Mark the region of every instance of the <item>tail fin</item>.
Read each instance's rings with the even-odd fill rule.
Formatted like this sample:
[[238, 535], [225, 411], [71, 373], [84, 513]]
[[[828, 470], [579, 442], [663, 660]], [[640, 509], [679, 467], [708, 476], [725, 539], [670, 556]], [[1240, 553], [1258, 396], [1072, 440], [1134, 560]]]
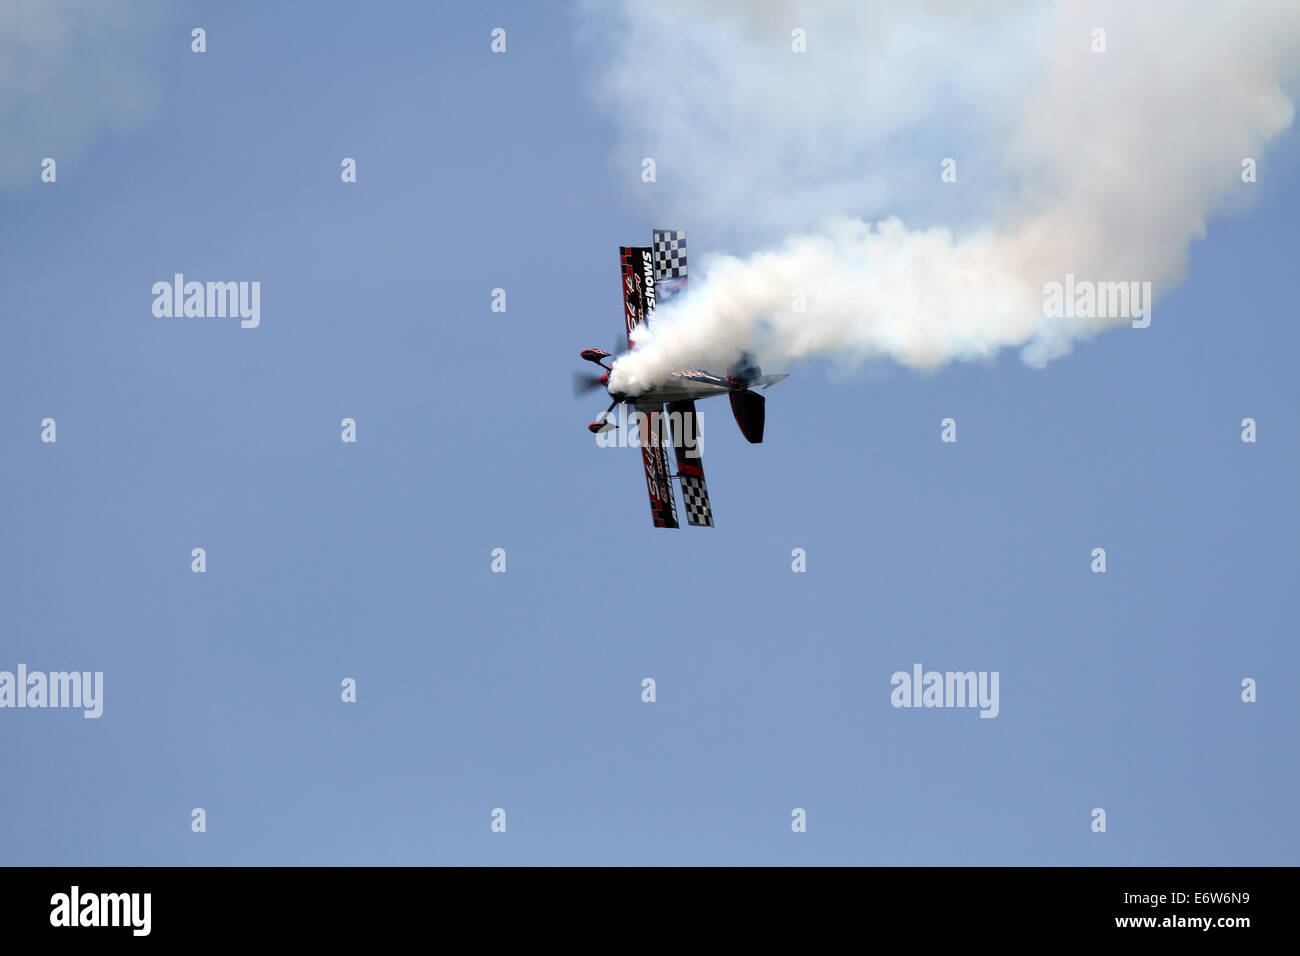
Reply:
[[734, 416], [743, 435], [751, 443], [762, 443], [765, 420], [765, 398], [760, 394], [747, 390], [730, 392], [730, 400]]
[[761, 369], [756, 363], [752, 355], [747, 352], [743, 352], [738, 360], [728, 373], [728, 377], [741, 381], [747, 385], [762, 375]]

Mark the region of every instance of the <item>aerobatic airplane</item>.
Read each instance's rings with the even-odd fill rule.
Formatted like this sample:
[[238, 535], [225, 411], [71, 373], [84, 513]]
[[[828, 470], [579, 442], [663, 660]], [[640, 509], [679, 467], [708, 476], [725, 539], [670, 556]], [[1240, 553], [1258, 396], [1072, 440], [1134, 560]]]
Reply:
[[[679, 528], [672, 478], [680, 479], [689, 525], [712, 527], [714, 523], [700, 457], [688, 436], [679, 435], [673, 442], [671, 423], [686, 431], [697, 428], [694, 400], [714, 395], [729, 394], [732, 411], [744, 437], [751, 443], [762, 443], [765, 419], [765, 398], [752, 389], [764, 389], [788, 376], [784, 374], [765, 375], [745, 357], [724, 376], [697, 369], [677, 370], [653, 387], [635, 395], [616, 393], [609, 388], [609, 366], [603, 360], [614, 357], [601, 349], [585, 349], [580, 356], [606, 369], [602, 376], [575, 376], [575, 393], [605, 386], [613, 401], [588, 427], [595, 434], [618, 426], [609, 415], [620, 402], [636, 407], [641, 447], [654, 527]], [[629, 348], [633, 348], [632, 333], [637, 326], [650, 323], [657, 303], [665, 302], [685, 288], [688, 274], [685, 231], [654, 229], [652, 247], [620, 247], [625, 323]], [[672, 443], [678, 472], [670, 475], [665, 447]]]

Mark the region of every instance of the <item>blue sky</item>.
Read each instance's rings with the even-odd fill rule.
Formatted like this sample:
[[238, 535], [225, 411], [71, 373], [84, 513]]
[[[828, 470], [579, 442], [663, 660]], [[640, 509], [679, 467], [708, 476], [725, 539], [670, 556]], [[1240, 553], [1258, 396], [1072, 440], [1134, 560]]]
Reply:
[[[1295, 727], [1297, 466], [1294, 273], [1298, 141], [1287, 131], [1269, 152], [1251, 208], [1212, 223], [1179, 287], [1157, 301], [1151, 328], [1108, 331], [1039, 371], [1013, 354], [924, 374], [883, 365], [851, 376], [809, 361], [768, 394], [766, 443], [745, 444], [720, 399], [703, 404], [704, 458], [717, 528], [651, 529], [636, 450], [598, 448], [585, 427], [604, 402], [569, 394], [581, 347], [607, 347], [621, 324], [616, 246], [645, 243], [654, 225], [684, 227], [700, 252], [733, 240], [725, 222], [662, 221], [631, 170], [610, 162], [617, 131], [589, 95], [595, 68], [568, 12], [390, 4], [363, 26], [327, 5], [307, 12], [247, 3], [175, 8], [135, 47], [157, 105], [129, 129], [102, 128], [58, 160], [58, 182], [39, 182], [40, 142], [29, 143], [31, 177], [0, 192], [0, 438], [3, 442], [0, 669], [104, 671], [104, 716], [91, 721], [70, 710], [0, 710], [0, 861], [16, 864], [1066, 864], [1105, 865], [1295, 864], [1297, 855]], [[937, 670], [999, 671], [1000, 715], [890, 707], [890, 676], [918, 662]], [[151, 285], [179, 271], [196, 280], [260, 280], [262, 323], [153, 317]], [[489, 54], [489, 30], [508, 28], [509, 53]], [[193, 25], [207, 28], [208, 53], [189, 52]], [[343, 156], [357, 158], [358, 183], [339, 182]], [[958, 443], [939, 442], [940, 419], [957, 419]], [[1089, 573], [1092, 548], [1107, 548], [1107, 574]], [[506, 548], [508, 572], [491, 574], [491, 549]], [[342, 418], [357, 420], [357, 444], [340, 442]], [[1258, 442], [1240, 441], [1242, 418], [1257, 419]], [[206, 548], [207, 572], [191, 573], [191, 548]], [[57, 419], [57, 444], [39, 440], [44, 417]], [[357, 703], [340, 702], [342, 678], [357, 680]], [[791, 549], [807, 550], [807, 573], [791, 573]], [[792, 808], [807, 810], [807, 833], [791, 833]], [[1092, 808], [1106, 808], [1107, 833], [1090, 831]], [[1258, 680], [1258, 702], [1240, 701], [1244, 677]], [[507, 289], [507, 312], [490, 311], [494, 287]], [[490, 832], [495, 807], [507, 810], [507, 833]], [[207, 832], [190, 832], [194, 807], [207, 811]], [[656, 703], [641, 702], [642, 678], [657, 681]]]

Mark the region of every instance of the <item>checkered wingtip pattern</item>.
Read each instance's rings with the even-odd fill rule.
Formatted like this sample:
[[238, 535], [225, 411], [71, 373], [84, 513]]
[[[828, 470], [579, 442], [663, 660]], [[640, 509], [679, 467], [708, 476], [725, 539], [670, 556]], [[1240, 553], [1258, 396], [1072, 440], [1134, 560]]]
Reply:
[[701, 477], [681, 475], [681, 486], [687, 517], [688, 525], [713, 527], [713, 520], [705, 480]]
[[687, 252], [685, 230], [676, 230], [653, 229], [653, 243], [656, 279], [683, 278], [687, 276]]

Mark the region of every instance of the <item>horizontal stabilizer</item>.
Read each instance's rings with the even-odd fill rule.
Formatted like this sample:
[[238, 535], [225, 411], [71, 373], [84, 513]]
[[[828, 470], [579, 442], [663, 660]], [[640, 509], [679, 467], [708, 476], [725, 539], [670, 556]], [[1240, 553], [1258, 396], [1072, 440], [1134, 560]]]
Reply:
[[755, 378], [748, 383], [750, 388], [761, 388], [765, 389], [770, 386], [784, 380], [789, 377], [788, 373], [774, 373], [761, 375]]

